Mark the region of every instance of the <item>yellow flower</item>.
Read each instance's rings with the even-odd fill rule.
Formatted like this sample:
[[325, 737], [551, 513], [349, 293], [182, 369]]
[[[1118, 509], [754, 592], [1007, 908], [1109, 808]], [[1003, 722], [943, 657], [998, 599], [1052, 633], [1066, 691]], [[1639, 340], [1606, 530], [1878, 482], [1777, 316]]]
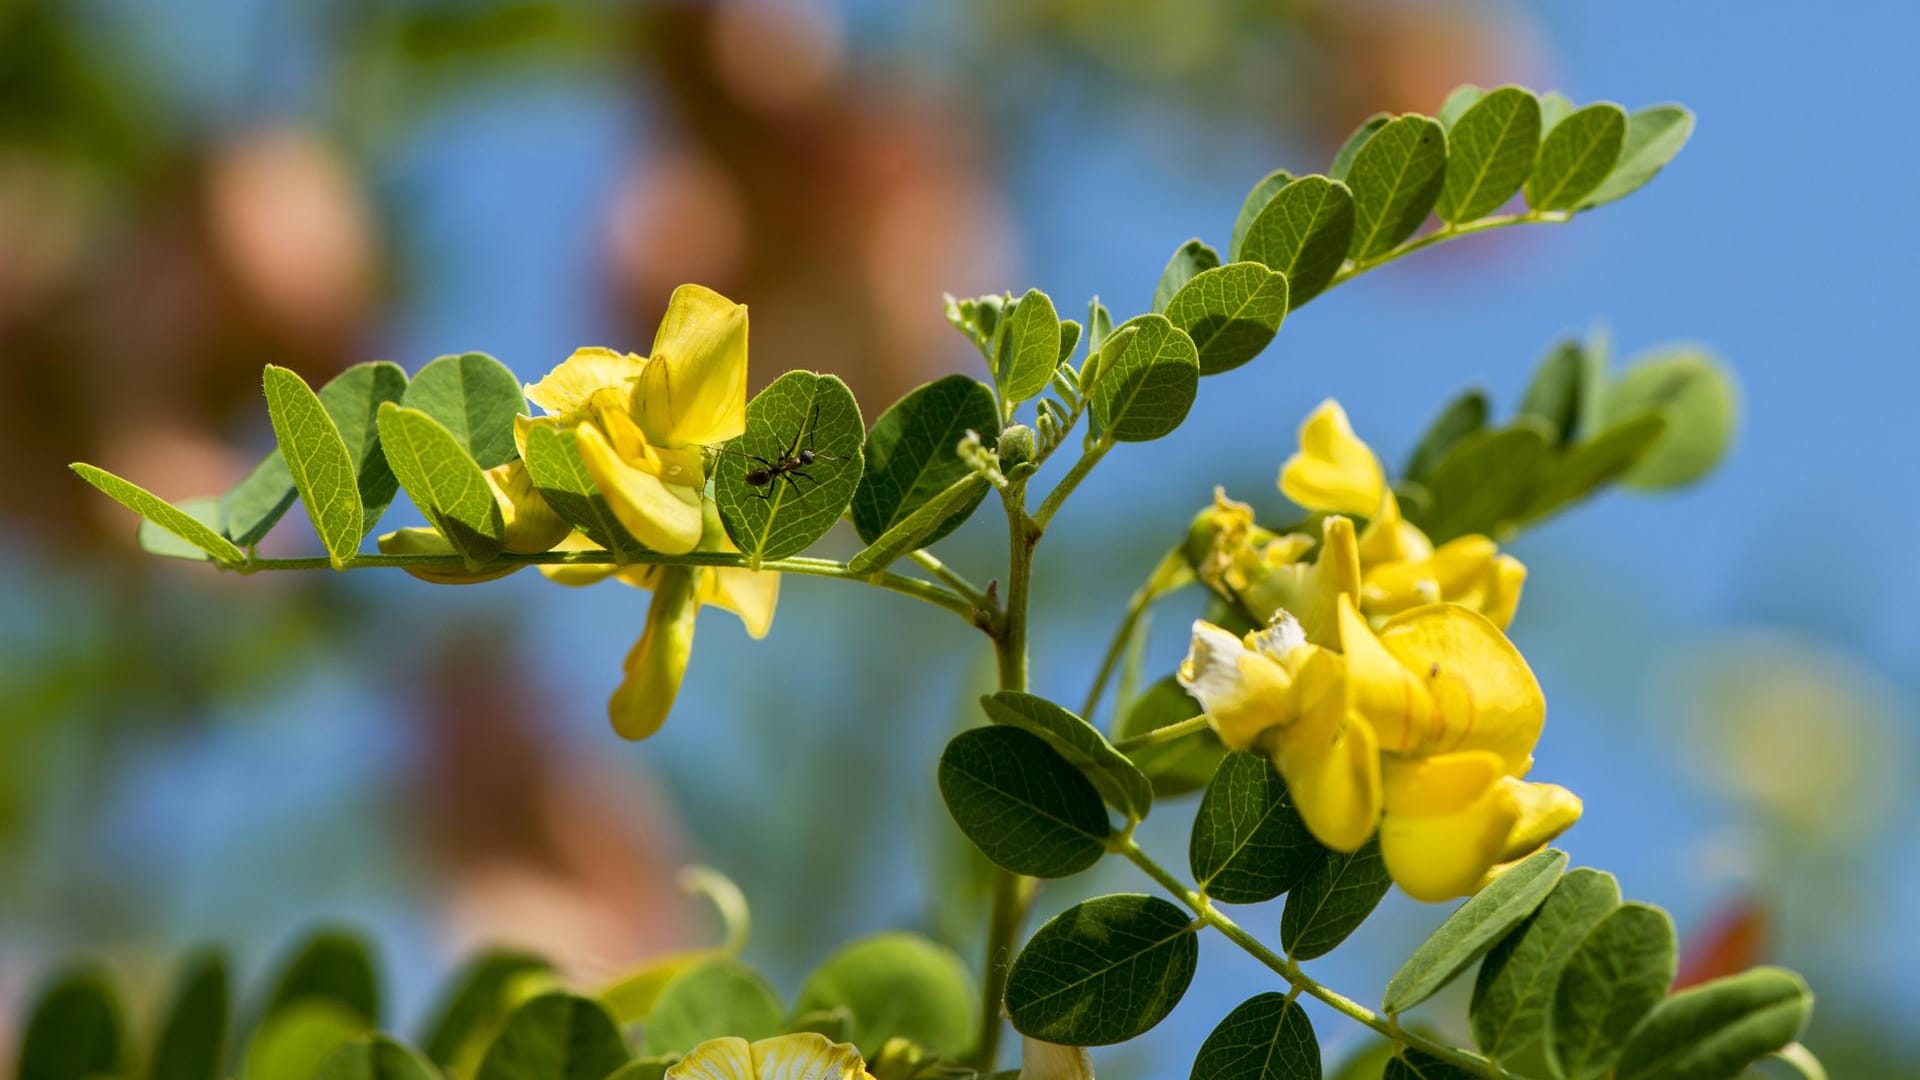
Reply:
[[1319, 841], [1335, 851], [1356, 851], [1377, 830], [1388, 873], [1411, 897], [1431, 901], [1470, 894], [1497, 868], [1537, 848], [1578, 820], [1580, 801], [1560, 786], [1524, 782], [1544, 720], [1545, 701], [1524, 659], [1489, 618], [1457, 603], [1427, 604], [1387, 619], [1377, 633], [1344, 591], [1337, 598], [1338, 651], [1312, 643], [1292, 617], [1283, 613], [1270, 629], [1240, 639], [1206, 622], [1195, 623], [1192, 648], [1178, 675], [1229, 748], [1266, 752], [1287, 783], [1303, 820]]
[[1052, 1044], [1023, 1035], [1021, 1065], [1017, 1080], [1095, 1080], [1090, 1054], [1086, 1048]]
[[702, 447], [732, 440], [744, 431], [748, 330], [747, 309], [702, 286], [684, 285], [675, 289], [648, 358], [601, 348], [580, 349], [539, 382], [526, 387], [526, 396], [547, 414], [529, 422], [574, 426], [582, 460], [619, 521], [644, 546], [667, 555], [689, 552], [700, 542], [705, 475]]
[[873, 1080], [857, 1050], [850, 1044], [832, 1042], [821, 1034], [809, 1032], [783, 1035], [751, 1042], [734, 1036], [704, 1041], [664, 1072], [666, 1080]]
[[1463, 536], [1437, 548], [1418, 527], [1406, 521], [1377, 456], [1353, 431], [1343, 408], [1329, 399], [1312, 412], [1299, 431], [1300, 450], [1283, 465], [1278, 486], [1287, 497], [1306, 510], [1364, 516], [1370, 522], [1357, 541], [1364, 583], [1358, 599], [1367, 615], [1381, 617], [1444, 600], [1473, 608], [1503, 628], [1512, 620], [1526, 572], [1520, 561], [1501, 553], [1486, 536]]
[[[739, 615], [753, 639], [763, 638], [769, 631], [777, 603], [779, 574], [742, 568], [648, 564], [623, 567], [603, 564], [575, 566], [541, 566], [542, 572], [551, 579], [570, 586], [585, 586], [612, 577], [632, 586], [653, 591], [645, 627], [623, 664], [624, 679], [609, 700], [609, 715], [616, 732], [627, 739], [644, 739], [657, 731], [670, 711], [689, 664], [697, 612], [702, 605], [718, 606]], [[711, 502], [703, 515], [705, 526], [699, 550], [737, 552], [726, 536]], [[597, 545], [577, 532], [557, 546], [562, 550], [598, 550]]]

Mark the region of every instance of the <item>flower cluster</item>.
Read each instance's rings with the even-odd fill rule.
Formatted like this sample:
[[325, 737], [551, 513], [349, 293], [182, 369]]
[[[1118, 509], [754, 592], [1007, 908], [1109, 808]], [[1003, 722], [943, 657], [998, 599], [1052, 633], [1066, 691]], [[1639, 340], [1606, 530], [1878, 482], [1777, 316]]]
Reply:
[[[1252, 523], [1250, 510], [1223, 498], [1207, 513], [1199, 575], [1267, 625], [1243, 637], [1200, 620], [1179, 676], [1227, 747], [1267, 754], [1281, 773], [1308, 828], [1328, 848], [1352, 853], [1377, 834], [1388, 872], [1409, 895], [1432, 902], [1475, 892], [1501, 866], [1538, 848], [1578, 820], [1581, 802], [1563, 787], [1524, 781], [1545, 718], [1545, 702], [1532, 671], [1503, 632], [1517, 605], [1525, 568], [1483, 536], [1468, 536], [1437, 547], [1403, 516], [1376, 456], [1353, 432], [1341, 407], [1329, 400], [1302, 425], [1299, 451], [1281, 471], [1280, 489], [1306, 510], [1323, 513], [1320, 538], [1267, 532]], [[1364, 531], [1348, 515], [1367, 516]]]
[[[682, 285], [673, 293], [648, 358], [601, 348], [580, 348], [524, 393], [545, 415], [516, 417], [515, 439], [523, 456], [486, 472], [504, 522], [508, 552], [600, 551], [600, 545], [567, 525], [540, 496], [523, 461], [529, 432], [537, 426], [571, 431], [582, 463], [622, 528], [650, 551], [668, 555], [737, 550], [725, 534], [707, 490], [706, 449], [738, 437], [746, 424], [748, 309], [700, 285]], [[611, 564], [542, 566], [545, 576], [564, 585], [589, 585], [610, 577], [653, 593], [644, 629], [624, 662], [624, 679], [609, 701], [611, 724], [626, 739], [643, 739], [658, 730], [672, 706], [689, 661], [696, 615], [703, 604], [736, 612], [756, 639], [768, 633], [777, 600], [778, 574], [741, 569], [652, 564], [623, 567]], [[453, 548], [431, 529], [407, 529], [379, 538], [382, 552], [446, 554]], [[413, 568], [415, 575], [438, 583], [464, 584], [504, 575], [510, 567], [469, 574], [457, 569]]]

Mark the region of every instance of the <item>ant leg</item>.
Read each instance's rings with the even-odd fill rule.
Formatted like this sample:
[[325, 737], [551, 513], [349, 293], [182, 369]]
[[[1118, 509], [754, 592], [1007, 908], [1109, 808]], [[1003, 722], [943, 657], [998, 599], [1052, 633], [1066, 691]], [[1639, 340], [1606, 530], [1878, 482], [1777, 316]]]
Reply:
[[[820, 481], [804, 471], [794, 470], [786, 474], [790, 478], [797, 477], [806, 479], [816, 484], [816, 486], [820, 485]], [[795, 486], [798, 486], [796, 482]]]
[[752, 497], [765, 501], [770, 500], [772, 492], [772, 484], [755, 491]]

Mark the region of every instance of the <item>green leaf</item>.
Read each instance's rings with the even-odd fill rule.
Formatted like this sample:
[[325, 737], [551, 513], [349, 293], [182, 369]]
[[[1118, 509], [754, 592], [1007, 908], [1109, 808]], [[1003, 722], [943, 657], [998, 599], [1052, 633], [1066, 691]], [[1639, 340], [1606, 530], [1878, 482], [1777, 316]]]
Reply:
[[1285, 994], [1271, 992], [1258, 995], [1235, 1007], [1206, 1038], [1198, 1051], [1191, 1074], [1191, 1080], [1318, 1080], [1321, 1075], [1321, 1055], [1315, 1034], [1305, 1011]]
[[1099, 353], [1106, 339], [1112, 334], [1113, 326], [1111, 314], [1096, 296], [1090, 300], [1087, 327], [1088, 350], [1090, 359]]
[[1328, 176], [1335, 180], [1347, 180], [1350, 174], [1360, 150], [1383, 128], [1393, 119], [1391, 113], [1379, 112], [1367, 118], [1345, 141], [1336, 153], [1329, 168]]
[[1619, 160], [1627, 127], [1627, 115], [1618, 105], [1604, 102], [1577, 109], [1551, 128], [1542, 140], [1535, 171], [1524, 187], [1528, 205], [1537, 211], [1571, 211], [1600, 186]]
[[[1205, 788], [1227, 751], [1210, 728], [1189, 736], [1132, 751], [1127, 755], [1149, 778], [1156, 797], [1166, 798]], [[1202, 712], [1198, 702], [1191, 698], [1171, 674], [1151, 685], [1125, 706], [1115, 728], [1117, 739], [1130, 739], [1189, 719]]]
[[1396, 1046], [1385, 1038], [1365, 1038], [1358, 1050], [1350, 1051], [1331, 1075], [1330, 1080], [1382, 1080], [1384, 1070], [1395, 1057]]
[[1348, 253], [1361, 262], [1389, 252], [1412, 235], [1431, 212], [1441, 192], [1447, 169], [1448, 139], [1445, 129], [1431, 117], [1408, 115], [1389, 121], [1356, 154], [1348, 181], [1354, 198], [1355, 226]]
[[189, 958], [179, 974], [155, 1044], [148, 1080], [220, 1080], [223, 1074], [229, 1020], [229, 979], [225, 960], [218, 952], [206, 951]]
[[342, 569], [357, 549], [363, 535], [365, 517], [353, 458], [340, 430], [311, 389], [295, 372], [270, 364], [264, 369], [263, 384], [273, 428], [292, 480], [335, 569]]
[[626, 560], [642, 554], [646, 549], [625, 530], [593, 480], [579, 453], [576, 430], [547, 424], [534, 424], [527, 431], [525, 461], [529, 476], [541, 497], [556, 514], [608, 551]]
[[1449, 402], [1431, 424], [1416, 447], [1402, 473], [1403, 480], [1422, 484], [1434, 466], [1462, 439], [1484, 428], [1490, 407], [1486, 393], [1475, 388], [1460, 395]]
[[119, 1073], [127, 1058], [122, 1011], [108, 974], [101, 968], [89, 965], [72, 968], [56, 977], [40, 992], [25, 1023], [18, 1059], [17, 1080], [82, 1080]]
[[359, 1018], [368, 1028], [379, 1025], [381, 1012], [380, 987], [369, 943], [358, 935], [338, 930], [323, 930], [306, 937], [280, 967], [265, 1012], [270, 1016], [300, 1003], [317, 1000], [331, 1003]]
[[1236, 368], [1256, 357], [1276, 335], [1288, 308], [1288, 289], [1286, 275], [1249, 260], [1206, 270], [1186, 282], [1172, 298], [1165, 311], [1172, 324], [1187, 333], [1197, 348], [1201, 375], [1215, 374]]
[[1473, 1036], [1480, 1049], [1523, 1075], [1546, 1075], [1545, 1038], [1554, 989], [1574, 946], [1605, 917], [1620, 906], [1619, 886], [1611, 874], [1579, 867], [1565, 874], [1537, 911], [1493, 947], [1478, 971], [1469, 1012]]
[[1040, 737], [1015, 728], [991, 727], [964, 731], [950, 741], [938, 765], [938, 783], [949, 812], [963, 833], [994, 863], [1014, 872], [1039, 877], [1065, 877], [1091, 867], [1104, 853], [1111, 826], [1098, 791], [1088, 779]]
[[499, 504], [481, 468], [454, 434], [430, 415], [418, 409], [390, 404], [382, 405], [378, 422], [383, 445], [396, 475], [418, 509], [465, 559], [469, 569], [476, 569], [498, 555], [504, 546], [505, 526]]
[[1828, 1074], [1820, 1060], [1803, 1044], [1794, 1041], [1765, 1059], [1768, 1064], [1777, 1063], [1787, 1069], [1799, 1080], [1828, 1080]]
[[1286, 275], [1289, 283], [1289, 307], [1297, 308], [1325, 289], [1339, 270], [1346, 257], [1355, 229], [1354, 195], [1345, 184], [1320, 176], [1308, 176], [1290, 182], [1276, 194], [1248, 227], [1242, 255]]
[[1580, 209], [1585, 209], [1615, 201], [1641, 188], [1674, 158], [1685, 145], [1693, 132], [1695, 119], [1690, 111], [1679, 105], [1665, 104], [1638, 110], [1629, 117], [1621, 151], [1617, 162], [1605, 180], [1587, 196]]
[[548, 963], [534, 955], [514, 950], [495, 949], [473, 957], [451, 980], [424, 1027], [421, 1043], [430, 1059], [443, 1066], [452, 1066], [479, 1039], [490, 1036], [507, 1016], [517, 983], [550, 970]]
[[245, 554], [225, 537], [198, 518], [134, 484], [106, 471], [85, 463], [75, 463], [70, 466], [75, 473], [104, 494], [224, 565], [239, 565], [245, 561]]
[[1626, 474], [1659, 442], [1668, 427], [1665, 417], [1657, 413], [1642, 413], [1604, 430], [1595, 438], [1551, 455], [1539, 472], [1532, 497], [1520, 517], [1527, 522], [1536, 521], [1588, 496]]
[[1487, 94], [1483, 88], [1470, 84], [1463, 84], [1451, 91], [1435, 114], [1437, 119], [1449, 129], [1450, 137], [1453, 128], [1462, 116], [1483, 98]]
[[1030, 289], [1017, 302], [999, 334], [994, 373], [995, 380], [1006, 400], [1011, 403], [1025, 401], [1044, 392], [1051, 380], [1060, 356], [1061, 331], [1059, 317], [1049, 296], [1037, 289]]
[[1292, 175], [1284, 170], [1274, 170], [1254, 185], [1245, 198], [1237, 214], [1232, 228], [1228, 250], [1228, 259], [1232, 262], [1242, 261], [1245, 256], [1243, 246], [1247, 234], [1258, 215], [1279, 191], [1292, 181]]
[[1199, 889], [1216, 900], [1228, 903], [1257, 903], [1270, 900], [1293, 888], [1318, 866], [1326, 850], [1311, 835], [1292, 802], [1285, 782], [1266, 759], [1250, 753], [1228, 753], [1221, 761], [1204, 794], [1193, 823], [1189, 848], [1190, 865]]
[[562, 992], [538, 996], [515, 1009], [481, 1061], [475, 1080], [602, 1080], [631, 1059], [631, 1054], [612, 1018], [599, 1004], [587, 998]]
[[1577, 431], [1586, 367], [1585, 349], [1578, 340], [1568, 339], [1555, 345], [1537, 368], [1518, 409], [1518, 416], [1537, 419], [1555, 445], [1566, 445], [1572, 441]]
[[1041, 737], [1088, 778], [1108, 804], [1135, 821], [1146, 818], [1152, 803], [1152, 786], [1143, 772], [1131, 761], [1115, 749], [1099, 731], [1081, 717], [1042, 697], [1014, 691], [1000, 691], [980, 699], [991, 722], [1016, 728]]
[[1442, 220], [1456, 224], [1477, 220], [1499, 209], [1517, 192], [1532, 173], [1541, 140], [1540, 101], [1527, 89], [1509, 86], [1486, 93], [1454, 122], [1447, 122], [1448, 161], [1437, 209]]
[[1056, 368], [1067, 363], [1075, 353], [1083, 328], [1079, 322], [1069, 319], [1063, 319], [1060, 323], [1060, 346]]
[[371, 1035], [350, 1041], [334, 1049], [312, 1075], [314, 1080], [438, 1080], [439, 1075], [428, 1062], [413, 1050], [385, 1036]]
[[1542, 111], [1542, 127], [1543, 135], [1549, 133], [1576, 109], [1574, 105], [1561, 91], [1554, 90], [1540, 96]]
[[1666, 433], [1624, 478], [1626, 486], [1646, 490], [1667, 490], [1696, 482], [1709, 474], [1730, 446], [1738, 423], [1739, 403], [1734, 379], [1717, 357], [1699, 347], [1681, 346], [1663, 349], [1630, 364], [1621, 378], [1606, 388], [1601, 408], [1602, 423], [1611, 427], [1642, 411], [1656, 411], [1667, 418]]
[[1382, 1007], [1389, 1013], [1399, 1013], [1414, 1007], [1445, 986], [1530, 915], [1544, 902], [1562, 877], [1568, 859], [1565, 852], [1544, 848], [1515, 865], [1456, 909], [1406, 960], [1388, 982]]
[[978, 991], [964, 961], [950, 949], [914, 934], [890, 931], [863, 939], [839, 949], [808, 976], [798, 995], [794, 1010], [797, 1014], [820, 1013], [843, 1009], [854, 1018], [848, 1038], [871, 1060], [889, 1038], [904, 1038], [947, 1059], [957, 1059], [970, 1048], [976, 1033]]
[[965, 518], [982, 499], [990, 485], [988, 480], [980, 474], [968, 473], [925, 502], [848, 561], [848, 569], [857, 575], [883, 571], [896, 560], [912, 551], [928, 546], [949, 527], [949, 523]]
[[733, 1035], [752, 1041], [782, 1033], [786, 1010], [775, 991], [760, 974], [732, 959], [718, 959], [683, 972], [666, 985], [646, 1024], [643, 1051], [654, 1056], [686, 1051], [709, 1039]]
[[1151, 311], [1164, 314], [1174, 297], [1186, 284], [1202, 273], [1220, 267], [1221, 261], [1217, 251], [1196, 237], [1187, 241], [1176, 250], [1164, 269], [1153, 294]]
[[1329, 851], [1288, 895], [1282, 917], [1281, 940], [1287, 955], [1296, 960], [1311, 960], [1332, 951], [1367, 918], [1391, 886], [1376, 838], [1352, 854]]
[[437, 358], [424, 366], [407, 387], [401, 404], [428, 414], [452, 434], [460, 446], [484, 469], [503, 464], [517, 456], [514, 435], [514, 417], [527, 409], [519, 379], [499, 361], [484, 353], [471, 352]]
[[643, 1058], [632, 1061], [610, 1075], [606, 1080], [663, 1080], [668, 1069], [674, 1065], [677, 1059], [664, 1057], [658, 1058]]
[[[137, 542], [142, 550], [157, 556], [192, 561], [205, 562], [212, 561], [206, 550], [181, 538], [150, 519], [142, 518], [137, 527]], [[218, 534], [224, 535], [224, 520], [221, 515], [221, 501], [216, 497], [197, 497], [182, 500], [173, 505], [178, 509]]]
[[1403, 1047], [1397, 1055], [1389, 1060], [1383, 1073], [1382, 1080], [1475, 1080], [1477, 1074], [1465, 1070], [1418, 1050]]
[[[404, 370], [389, 362], [371, 362], [350, 366], [321, 387], [317, 396], [340, 432], [354, 465], [363, 506], [362, 537], [372, 532], [394, 496], [398, 487], [378, 443], [375, 417], [381, 402], [401, 400], [408, 382]], [[246, 477], [223, 497], [224, 533], [240, 545], [251, 545], [260, 541], [296, 499], [296, 488], [281, 451], [275, 448]]]
[[1101, 354], [1098, 381], [1092, 392], [1091, 410], [1102, 434], [1120, 441], [1133, 442], [1154, 440], [1174, 431], [1185, 418], [1196, 396], [1199, 373], [1198, 352], [1191, 338], [1162, 315], [1146, 314], [1134, 317], [1115, 330]]
[[[755, 563], [796, 555], [829, 531], [850, 504], [862, 476], [865, 427], [853, 395], [839, 378], [805, 371], [787, 371], [748, 403], [745, 433], [727, 444], [714, 478], [715, 499], [729, 538]], [[788, 455], [811, 449], [816, 463], [777, 477], [761, 488], [749, 484], [746, 479], [762, 459], [776, 463]]]
[[[864, 442], [864, 471], [852, 502], [851, 513], [857, 534], [870, 545], [972, 472], [956, 450], [970, 429], [988, 441], [996, 437], [1000, 426], [991, 388], [965, 375], [954, 375], [919, 386], [889, 407], [879, 416]], [[977, 504], [978, 499], [943, 520], [919, 545], [931, 545], [958, 527]]]
[[1629, 1033], [1666, 995], [1677, 967], [1675, 936], [1671, 917], [1656, 907], [1629, 901], [1607, 914], [1583, 936], [1566, 961], [1553, 994], [1548, 1043], [1549, 1063], [1556, 1075], [1571, 1080], [1587, 1080], [1607, 1076]]
[[1459, 439], [1422, 482], [1429, 493], [1428, 507], [1415, 520], [1437, 545], [1468, 534], [1484, 534], [1499, 538], [1507, 524], [1519, 518], [1532, 498], [1533, 483], [1542, 459], [1548, 454], [1547, 438], [1540, 428], [1524, 420], [1510, 427], [1476, 432]]
[[369, 1024], [365, 1019], [336, 1002], [320, 998], [309, 998], [282, 1010], [269, 1014], [250, 1039], [241, 1074], [247, 1080], [311, 1080], [322, 1063], [341, 1045], [367, 1032]]
[[1634, 1031], [1621, 1052], [1613, 1075], [1620, 1080], [1733, 1080], [1750, 1064], [1791, 1044], [1812, 1014], [1813, 995], [1799, 975], [1781, 968], [1761, 967], [1684, 990], [1660, 1002]]
[[1009, 973], [1005, 1002], [1015, 1028], [1024, 1035], [1061, 1045], [1098, 1046], [1128, 1041], [1153, 1028], [1179, 1003], [1194, 975], [1198, 952], [1194, 923], [1188, 912], [1160, 898], [1126, 894], [1099, 897], [1073, 906], [1041, 926], [1015, 960]]

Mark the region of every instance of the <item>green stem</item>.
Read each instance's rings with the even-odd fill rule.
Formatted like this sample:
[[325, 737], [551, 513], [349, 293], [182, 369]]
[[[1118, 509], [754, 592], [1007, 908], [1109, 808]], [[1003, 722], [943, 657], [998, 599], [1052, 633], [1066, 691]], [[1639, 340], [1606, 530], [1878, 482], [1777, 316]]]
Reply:
[[1523, 213], [1489, 217], [1458, 225], [1450, 224], [1416, 238], [1371, 259], [1352, 263], [1342, 268], [1329, 283], [1330, 288], [1372, 270], [1391, 263], [1411, 253], [1453, 238], [1519, 225], [1563, 223], [1571, 219], [1571, 213], [1549, 211], [1528, 211]]
[[1131, 754], [1139, 750], [1178, 740], [1207, 729], [1208, 725], [1207, 717], [1203, 714], [1129, 738], [1118, 740], [1112, 745], [1123, 754]]
[[910, 553], [909, 557], [928, 572], [974, 604], [976, 608], [991, 615], [996, 613], [997, 606], [985, 592], [930, 552], [920, 548]]
[[1177, 879], [1128, 837], [1115, 844], [1115, 849], [1191, 909], [1195, 915], [1287, 981], [1294, 991], [1306, 994], [1399, 1045], [1409, 1046], [1475, 1075], [1496, 1080], [1521, 1080], [1489, 1059], [1471, 1051], [1446, 1045], [1401, 1028], [1391, 1016], [1383, 1015], [1323, 985], [1304, 973], [1296, 962], [1273, 951], [1223, 913], [1206, 898]]
[[1037, 531], [1043, 531], [1061, 505], [1113, 446], [1114, 442], [1109, 436], [1088, 442], [1081, 456], [1053, 490], [1045, 498], [1032, 516], [1032, 522]]
[[1107, 685], [1125, 653], [1140, 620], [1160, 593], [1150, 581], [1143, 585], [1130, 596], [1126, 611], [1109, 644], [1085, 699], [1080, 716], [1092, 722]]
[[[976, 608], [974, 601], [940, 584], [896, 573], [864, 574], [851, 571], [845, 563], [807, 556], [762, 561], [757, 569], [795, 575], [842, 579], [870, 584], [942, 607], [974, 623]], [[666, 555], [650, 552], [623, 560], [606, 551], [553, 551], [534, 554], [501, 554], [476, 572], [508, 566], [535, 565], [677, 565], [729, 568], [752, 568], [746, 555], [730, 552], [695, 552], [679, 555]], [[381, 567], [467, 569], [461, 555], [398, 554], [363, 553], [348, 558], [343, 570]], [[331, 564], [326, 556], [284, 558], [251, 558], [236, 571], [245, 574], [269, 571], [328, 569]]]

